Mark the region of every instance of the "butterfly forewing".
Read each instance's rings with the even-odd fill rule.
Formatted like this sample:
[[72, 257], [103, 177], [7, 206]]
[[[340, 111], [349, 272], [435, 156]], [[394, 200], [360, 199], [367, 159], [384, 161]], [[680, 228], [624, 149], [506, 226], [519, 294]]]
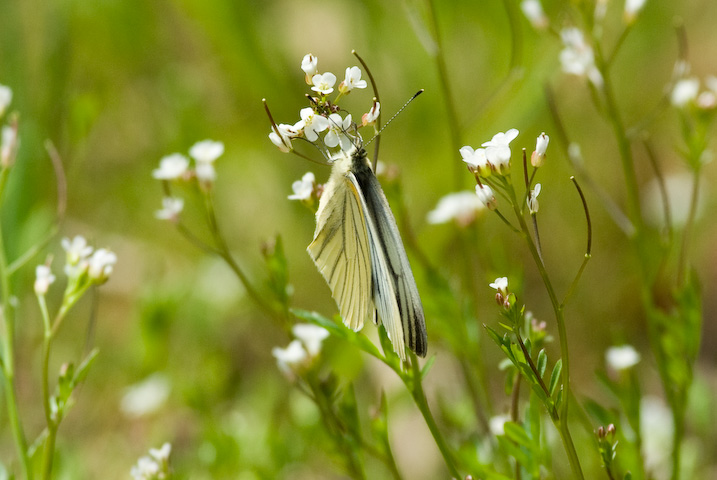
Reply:
[[345, 324], [354, 331], [361, 329], [365, 320], [373, 311], [369, 294], [371, 287], [371, 260], [366, 219], [362, 212], [362, 197], [356, 187], [345, 175], [351, 172], [332, 172], [337, 181], [331, 182], [322, 196], [316, 216], [317, 224], [313, 240], [307, 249], [318, 269], [328, 283]]

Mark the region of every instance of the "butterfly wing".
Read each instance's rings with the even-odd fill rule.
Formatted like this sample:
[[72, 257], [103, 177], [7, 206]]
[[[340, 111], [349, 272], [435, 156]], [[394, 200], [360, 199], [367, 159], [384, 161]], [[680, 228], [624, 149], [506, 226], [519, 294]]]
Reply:
[[[427, 352], [427, 335], [422, 304], [415, 281], [395, 219], [381, 187], [373, 172], [366, 163], [364, 169], [354, 161], [353, 171], [366, 203], [367, 216], [371, 218], [370, 224], [374, 225], [376, 234], [372, 250], [383, 252], [388, 275], [377, 275], [374, 269], [374, 302], [377, 304], [391, 300], [382, 297], [392, 296], [400, 317], [390, 317], [379, 315], [385, 326], [390, 332], [391, 322], [397, 323], [399, 318], [405, 343], [418, 355], [424, 357]], [[381, 280], [389, 278], [394, 288], [375, 288], [382, 285]]]
[[331, 289], [332, 295], [338, 306], [345, 325], [355, 331], [361, 329], [365, 320], [373, 311], [370, 295], [371, 287], [371, 266], [372, 262], [369, 244], [368, 226], [362, 209], [364, 202], [350, 171], [340, 171], [340, 166], [334, 166], [334, 171], [320, 200], [319, 208], [316, 215], [317, 224], [312, 243], [308, 246], [307, 251]]

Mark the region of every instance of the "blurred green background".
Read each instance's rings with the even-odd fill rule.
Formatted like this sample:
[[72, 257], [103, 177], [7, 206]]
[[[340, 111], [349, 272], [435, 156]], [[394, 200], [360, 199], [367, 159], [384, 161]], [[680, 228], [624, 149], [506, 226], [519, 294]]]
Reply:
[[[381, 160], [398, 165], [411, 224], [425, 253], [449, 275], [473, 267], [476, 294], [485, 299], [478, 323], [496, 324], [490, 281], [506, 274], [522, 283], [525, 302], [554, 334], [548, 301], [522, 246], [494, 216], [487, 216], [458, 239], [454, 225], [428, 225], [424, 217], [442, 195], [473, 185], [452, 145], [443, 95], [418, 2], [167, 0], [1, 0], [0, 5], [0, 83], [14, 89], [13, 109], [20, 113], [21, 148], [2, 215], [11, 260], [40, 238], [52, 222], [56, 203], [55, 179], [43, 142], [51, 139], [63, 159], [68, 179], [68, 212], [62, 235], [84, 234], [94, 245], [111, 247], [120, 257], [113, 277], [64, 324], [52, 364], [76, 360], [88, 343], [100, 348], [101, 353], [60, 432], [58, 478], [126, 478], [137, 457], [169, 440], [173, 445], [173, 463], [180, 478], [338, 478], [342, 472], [323, 435], [316, 411], [277, 371], [270, 348], [288, 344], [288, 336], [254, 307], [226, 266], [191, 247], [169, 224], [153, 218], [163, 192], [151, 175], [161, 157], [208, 138], [224, 142], [227, 151], [217, 162], [217, 212], [230, 245], [257, 283], [265, 280], [260, 247], [278, 233], [284, 238], [296, 306], [333, 315], [336, 306], [305, 251], [315, 225], [310, 211], [286, 199], [292, 182], [310, 169], [324, 182], [329, 170], [279, 152], [268, 140], [269, 124], [260, 100], [265, 97], [277, 122], [295, 123], [307, 90], [299, 64], [309, 51], [319, 57], [319, 71], [333, 71], [341, 80], [345, 68], [357, 64], [350, 50], [360, 52], [377, 79], [385, 116], [397, 110], [420, 87], [427, 91], [382, 135]], [[521, 15], [518, 60], [523, 75], [503, 89], [513, 48], [503, 2], [454, 1], [436, 5], [449, 77], [464, 130], [461, 143], [476, 147], [500, 131], [518, 127], [521, 133], [512, 146], [532, 150], [538, 133], [554, 131], [543, 94], [546, 83], [553, 88], [571, 138], [581, 144], [588, 171], [621, 205], [625, 191], [612, 133], [595, 110], [584, 82], [559, 71], [560, 39], [535, 32]], [[592, 373], [603, 366], [604, 349], [616, 342], [632, 342], [642, 353], [646, 391], [661, 392], [648, 350], [628, 245], [591, 190], [587, 190], [594, 227], [594, 255], [568, 313], [576, 392], [601, 397]], [[615, 62], [613, 80], [626, 124], [631, 125], [656, 107], [671, 76], [678, 49], [673, 24], [678, 16], [686, 28], [693, 72], [700, 77], [717, 73], [716, 2], [650, 0]], [[408, 396], [382, 368], [329, 339], [326, 356], [339, 371], [363, 385], [364, 408], [377, 404], [380, 389], [388, 391], [397, 460], [408, 478], [433, 478], [441, 469], [438, 453]], [[573, 173], [555, 137], [537, 181], [543, 184], [540, 221], [546, 262], [561, 292], [567, 288], [582, 259], [585, 239], [584, 216], [569, 177]], [[693, 255], [705, 292], [704, 344], [699, 370], [704, 389], [715, 392], [715, 285], [717, 278], [715, 203], [709, 187], [715, 177], [712, 165], [706, 167], [705, 214], [697, 224]], [[41, 321], [30, 293], [20, 299], [18, 365], [22, 412], [30, 438], [39, 432], [43, 420], [39, 394]], [[153, 413], [130, 418], [119, 410], [126, 388], [157, 372], [165, 376], [171, 388], [167, 401]], [[455, 362], [433, 341], [428, 317], [430, 354], [438, 356], [429, 397], [463, 411]], [[667, 173], [684, 170], [676, 150], [681, 146], [676, 116], [668, 109], [651, 125], [652, 140]], [[485, 341], [475, 347], [483, 350], [498, 406], [504, 405], [498, 348]], [[546, 11], [557, 28], [573, 24], [565, 2], [545, 1]], [[622, 2], [610, 2], [605, 37], [614, 39], [621, 28]], [[369, 110], [371, 93], [358, 91], [344, 104], [357, 114]], [[640, 184], [653, 177], [644, 152], [635, 148]], [[474, 257], [467, 260], [453, 255], [455, 243], [473, 241]], [[34, 270], [28, 267], [18, 278], [17, 292], [31, 292]], [[0, 436], [0, 458], [8, 464], [14, 455], [9, 434]], [[57, 242], [53, 242], [56, 271], [63, 256]], [[1, 432], [8, 432], [5, 413], [0, 415]]]

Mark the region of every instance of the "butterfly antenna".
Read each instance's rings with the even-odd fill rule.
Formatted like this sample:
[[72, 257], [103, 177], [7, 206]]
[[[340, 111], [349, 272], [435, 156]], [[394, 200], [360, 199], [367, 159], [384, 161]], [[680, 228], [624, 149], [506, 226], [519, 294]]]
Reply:
[[371, 144], [390, 124], [414, 99], [424, 92], [424, 89], [421, 89], [412, 96], [382, 127], [364, 146], [365, 147]]

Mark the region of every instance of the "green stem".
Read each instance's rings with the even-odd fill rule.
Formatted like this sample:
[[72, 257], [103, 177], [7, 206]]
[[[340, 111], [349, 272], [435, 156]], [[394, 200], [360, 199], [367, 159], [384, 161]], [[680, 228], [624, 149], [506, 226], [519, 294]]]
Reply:
[[411, 392], [415, 402], [421, 413], [437, 445], [447, 467], [452, 477], [458, 479], [462, 478], [457, 469], [453, 455], [447, 443], [441, 433], [429, 407], [422, 384], [422, 376], [416, 355], [411, 353], [411, 362], [412, 375], [401, 375], [401, 377]]
[[42, 353], [42, 382], [43, 404], [48, 433], [43, 450], [42, 475], [43, 480], [51, 478], [57, 429], [58, 425], [52, 415], [51, 401], [51, 397], [49, 385], [49, 360], [53, 335], [53, 331], [44, 295], [38, 295], [38, 301], [43, 319], [44, 331]]
[[[32, 479], [32, 472], [27, 451], [27, 444], [19, 414], [16, 394], [14, 360], [14, 342], [15, 328], [11, 302], [10, 277], [4, 244], [1, 220], [0, 223], [0, 287], [2, 294], [2, 318], [4, 330], [3, 335], [3, 371], [6, 381], [5, 391], [8, 415], [14, 440], [22, 468], [24, 478], [28, 480]], [[0, 174], [0, 197], [4, 188], [9, 169], [5, 167]]]
[[522, 232], [524, 238], [548, 293], [554, 312], [559, 333], [559, 339], [562, 362], [562, 369], [561, 373], [563, 392], [563, 400], [559, 407], [559, 417], [555, 423], [566, 451], [571, 469], [575, 478], [584, 479], [576, 449], [569, 430], [568, 421], [568, 408], [570, 396], [569, 357], [567, 334], [563, 309], [558, 300], [551, 281], [535, 245], [530, 236], [527, 224], [518, 207], [515, 190], [509, 189], [516, 217], [519, 221]]

